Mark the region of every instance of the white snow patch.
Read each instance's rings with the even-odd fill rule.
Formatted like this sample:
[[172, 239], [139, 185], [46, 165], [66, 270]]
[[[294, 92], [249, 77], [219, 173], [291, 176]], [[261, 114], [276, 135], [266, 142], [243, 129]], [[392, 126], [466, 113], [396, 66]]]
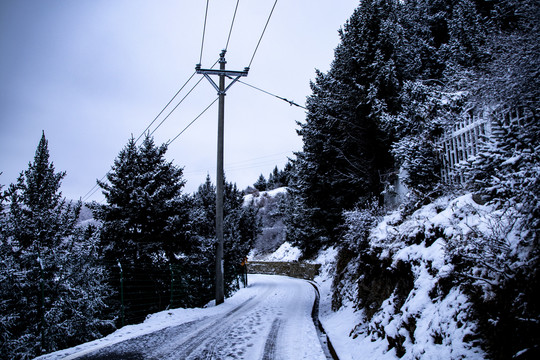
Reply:
[[249, 194], [244, 196], [244, 201], [242, 205], [247, 206], [253, 202], [255, 206], [256, 205], [262, 200], [260, 199], [269, 198], [273, 198], [277, 196], [279, 194], [286, 194], [288, 190], [288, 187], [282, 187], [267, 191], [257, 192], [253, 194]]
[[252, 261], [267, 261], [286, 262], [290, 262], [297, 261], [302, 254], [300, 249], [291, 245], [289, 242], [285, 242], [274, 252], [270, 254], [260, 255], [250, 252], [248, 259]]

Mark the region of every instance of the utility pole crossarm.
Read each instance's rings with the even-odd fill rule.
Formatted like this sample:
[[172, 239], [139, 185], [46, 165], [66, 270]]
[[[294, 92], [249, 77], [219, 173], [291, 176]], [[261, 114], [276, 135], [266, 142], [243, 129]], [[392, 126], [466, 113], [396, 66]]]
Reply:
[[222, 76], [232, 76], [230, 77], [239, 76], [247, 76], [250, 69], [246, 67], [243, 71], [224, 70], [216, 69], [201, 69], [201, 65], [197, 64], [195, 69], [196, 69], [197, 74], [204, 74]]
[[[205, 76], [218, 93], [220, 96], [222, 92], [225, 93], [235, 82], [239, 80], [240, 77], [244, 77], [248, 75], [249, 69], [248, 67], [245, 67], [243, 71], [239, 71], [219, 69], [201, 69], [201, 64], [197, 64], [195, 68], [197, 74], [201, 74]], [[229, 85], [222, 91], [219, 86], [211, 79], [210, 75], [216, 75], [222, 77], [226, 77], [231, 78], [235, 77]], [[224, 51], [221, 55], [220, 60], [224, 59]]]

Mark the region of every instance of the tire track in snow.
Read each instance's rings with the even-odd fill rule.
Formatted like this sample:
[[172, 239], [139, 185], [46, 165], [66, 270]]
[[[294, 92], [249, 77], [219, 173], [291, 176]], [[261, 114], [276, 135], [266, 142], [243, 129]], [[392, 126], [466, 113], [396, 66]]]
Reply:
[[[200, 325], [200, 321], [193, 321], [173, 327], [163, 329], [153, 333], [133, 338], [104, 348], [100, 350], [93, 349], [90, 353], [74, 354], [74, 358], [84, 360], [128, 359], [131, 360], [154, 359], [179, 359], [178, 355], [171, 355], [181, 352], [186, 355], [182, 359], [186, 358], [198, 347], [202, 345], [201, 340], [210, 338], [223, 321], [232, 316], [249, 305], [256, 298], [252, 297], [236, 307], [216, 320], [211, 318], [202, 320], [208, 324], [197, 330], [198, 324]], [[171, 349], [173, 345], [165, 347], [159, 345], [175, 343], [185, 334], [189, 334], [186, 341]]]
[[306, 360], [325, 359], [310, 315], [313, 304], [313, 293], [296, 279], [288, 279], [283, 277], [263, 276], [250, 291], [254, 296], [242, 302], [237, 302], [226, 310], [215, 309], [218, 314], [128, 339], [93, 351], [83, 351], [88, 355], [87, 359], [151, 360], [180, 359], [226, 359], [230, 360], [239, 359], [251, 360], [302, 359]]
[[158, 347], [162, 344], [174, 342], [178, 334], [189, 333], [201, 320], [197, 320], [159, 330], [155, 332], [128, 339], [118, 343], [112, 344], [101, 349], [90, 349], [90, 351], [75, 353], [65, 359], [92, 360], [105, 360], [114, 359], [133, 360], [156, 359], [159, 358], [147, 353], [148, 349]]
[[203, 328], [193, 334], [179, 346], [167, 357], [163, 357], [163, 359], [178, 359], [180, 355], [182, 359], [214, 359], [219, 345], [223, 345], [221, 340], [228, 334], [227, 330], [232, 327], [235, 321], [234, 316], [237, 313], [245, 314], [255, 308], [266, 299], [269, 294], [275, 290], [277, 285], [273, 284], [265, 290], [263, 294], [257, 296], [249, 299], [220, 318], [213, 321]]
[[280, 328], [281, 328], [282, 321], [280, 318], [276, 318], [273, 322], [264, 347], [264, 351], [263, 355], [262, 360], [274, 360], [276, 357], [277, 342]]

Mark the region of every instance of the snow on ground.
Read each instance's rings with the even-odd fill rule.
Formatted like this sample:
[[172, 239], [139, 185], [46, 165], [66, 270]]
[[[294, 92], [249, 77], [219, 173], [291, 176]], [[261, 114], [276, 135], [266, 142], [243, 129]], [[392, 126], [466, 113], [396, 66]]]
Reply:
[[244, 200], [243, 205], [245, 206], [249, 205], [253, 201], [255, 206], [257, 206], [260, 201], [265, 198], [273, 198], [277, 196], [278, 194], [282, 194], [287, 193], [288, 189], [287, 187], [282, 187], [267, 191], [257, 192], [253, 194], [249, 194], [244, 196]]
[[[372, 318], [367, 319], [363, 310], [353, 303], [357, 292], [354, 282], [346, 291], [341, 309], [332, 311], [332, 284], [335, 272], [338, 249], [332, 248], [322, 251], [314, 262], [322, 265], [320, 274], [315, 280], [320, 292], [320, 320], [341, 360], [398, 359], [395, 348], [389, 348], [389, 338], [402, 338], [405, 351], [402, 359], [483, 359], [486, 355], [479, 349], [464, 340], [475, 336], [475, 325], [470, 316], [470, 303], [459, 287], [454, 287], [443, 295], [434, 296], [433, 291], [439, 278], [452, 269], [444, 259], [444, 241], [441, 237], [428, 244], [406, 242], [419, 232], [430, 233], [436, 228], [444, 230], [445, 237], [462, 236], [473, 227], [484, 229], [491, 215], [489, 209], [475, 203], [469, 194], [455, 199], [441, 199], [420, 209], [404, 220], [399, 211], [386, 215], [371, 232], [370, 239], [372, 245], [379, 248], [379, 258], [391, 257], [394, 266], [399, 260], [411, 264], [414, 286], [404, 303], [398, 309], [394, 293], [386, 299]], [[260, 358], [261, 354], [271, 351], [276, 358], [291, 359], [324, 359], [309, 313], [314, 295], [307, 282], [290, 278], [260, 275], [249, 275], [250, 286], [239, 291], [222, 305], [196, 309], [177, 309], [153, 314], [142, 324], [127, 326], [104, 338], [69, 349], [40, 357], [41, 360], [74, 359], [80, 355], [103, 350], [120, 343], [188, 323], [214, 324], [232, 315], [235, 324], [243, 324], [229, 333], [237, 340], [220, 339], [219, 344], [235, 344], [236, 348], [225, 345], [225, 350], [234, 355], [222, 358], [239, 359]], [[285, 242], [276, 252], [265, 257], [265, 261], [297, 261], [301, 251]], [[259, 299], [256, 305], [243, 311], [234, 312], [252, 299]], [[248, 344], [237, 339], [254, 338]], [[212, 333], [203, 333], [212, 338]]]
[[249, 286], [239, 291], [219, 306], [210, 305], [205, 308], [189, 309], [175, 309], [151, 315], [141, 324], [126, 326], [104, 338], [64, 350], [39, 357], [40, 360], [91, 358], [96, 359], [115, 358], [178, 359], [216, 358], [223, 359], [325, 359], [311, 315], [315, 294], [313, 287], [307, 281], [274, 275], [249, 275]]
[[298, 248], [293, 246], [289, 243], [285, 242], [274, 252], [270, 254], [258, 254], [252, 250], [247, 258], [251, 261], [289, 262], [297, 261], [301, 255], [301, 250]]
[[348, 336], [355, 327], [362, 319], [355, 310], [352, 303], [347, 304], [335, 313], [332, 309], [332, 288], [333, 278], [335, 274], [336, 258], [339, 251], [334, 247], [330, 248], [320, 252], [318, 257], [313, 262], [321, 265], [320, 274], [314, 279], [320, 291], [319, 318], [323, 327], [329, 338], [340, 360], [353, 359], [364, 359], [365, 351], [355, 340]]
[[400, 307], [394, 293], [386, 299], [371, 319], [366, 318], [363, 309], [358, 309], [353, 300], [358, 291], [354, 281], [344, 290], [343, 305], [336, 313], [332, 309], [332, 291], [331, 286], [334, 275], [337, 252], [334, 247], [322, 252], [314, 262], [323, 264], [321, 274], [314, 280], [318, 283], [321, 293], [320, 320], [341, 360], [399, 359], [396, 349], [388, 344], [395, 339], [403, 339], [404, 354], [400, 359], [485, 359], [485, 354], [479, 347], [466, 341], [475, 337], [476, 325], [470, 313], [471, 304], [459, 286], [454, 286], [445, 294], [439, 294], [436, 290], [436, 282], [453, 268], [445, 262], [445, 243], [442, 237], [429, 244], [422, 240], [421, 244], [406, 242], [420, 232], [429, 233], [438, 228], [444, 230], [445, 237], [461, 236], [475, 227], [482, 229], [489, 217], [490, 209], [475, 203], [470, 194], [454, 199], [441, 199], [418, 210], [406, 219], [402, 219], [399, 211], [385, 216], [371, 232], [370, 241], [372, 246], [378, 249], [380, 258], [391, 257], [394, 266], [399, 260], [411, 264], [414, 287]]

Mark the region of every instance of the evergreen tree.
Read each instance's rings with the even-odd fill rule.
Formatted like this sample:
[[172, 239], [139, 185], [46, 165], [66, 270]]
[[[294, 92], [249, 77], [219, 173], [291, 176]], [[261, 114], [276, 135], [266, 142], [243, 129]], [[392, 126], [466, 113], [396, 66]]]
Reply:
[[384, 0], [368, 0], [362, 2], [340, 31], [341, 42], [336, 49], [334, 59], [327, 74], [317, 71], [315, 80], [311, 85], [313, 94], [307, 100], [308, 111], [305, 123], [300, 123], [299, 135], [303, 137], [303, 150], [297, 154], [294, 187], [306, 209], [304, 223], [308, 222], [322, 240], [320, 246], [337, 241], [343, 220], [342, 211], [354, 208], [357, 202], [366, 197], [379, 196], [382, 190], [379, 174], [402, 166], [408, 173], [405, 183], [418, 193], [429, 191], [438, 184], [439, 155], [436, 140], [446, 124], [452, 125], [462, 102], [458, 95], [465, 90], [463, 79], [474, 78], [475, 71], [486, 58], [487, 52], [483, 50], [494, 7], [490, 2], [466, 0], [416, 0], [406, 1]]
[[224, 258], [225, 270], [224, 277], [226, 289], [226, 293], [231, 294], [234, 290], [238, 289], [238, 277], [241, 273], [241, 263], [247, 256], [252, 247], [257, 236], [260, 231], [256, 208], [250, 204], [244, 206], [244, 194], [238, 190], [236, 184], [225, 182], [224, 191]]
[[108, 265], [110, 274], [109, 282], [118, 289], [120, 270], [123, 278], [125, 307], [129, 322], [137, 322], [143, 319], [146, 314], [164, 309], [169, 304], [170, 274], [169, 267], [177, 262], [176, 257], [190, 247], [186, 234], [188, 222], [188, 198], [182, 195], [182, 189], [185, 183], [182, 169], [165, 160], [166, 145], [157, 146], [148, 134], [139, 147], [132, 137], [115, 160], [111, 170], [107, 175], [107, 182], [98, 181], [98, 185], [102, 188], [107, 202], [105, 205], [93, 204], [94, 216], [101, 221], [100, 239], [105, 261]]
[[302, 198], [294, 188], [289, 190], [290, 194], [287, 201], [283, 202], [282, 209], [284, 216], [284, 222], [286, 226], [286, 238], [292, 245], [297, 247], [302, 250], [303, 257], [308, 258], [315, 256], [317, 252], [328, 240], [322, 230], [307, 219], [314, 219], [314, 210], [308, 207], [304, 202]]
[[341, 41], [335, 51], [335, 58], [328, 73], [317, 72], [315, 82], [311, 84], [313, 94], [307, 100], [308, 115], [298, 132], [303, 139], [303, 150], [296, 154], [296, 177], [294, 183], [302, 202], [310, 210], [305, 214], [310, 214], [306, 221], [319, 230], [314, 233], [323, 235], [324, 241], [335, 242], [343, 223], [342, 212], [347, 209], [352, 209], [362, 197], [376, 195], [382, 191], [378, 173], [392, 166], [390, 154], [390, 140], [380, 129], [379, 123], [382, 115], [388, 113], [392, 114], [400, 110], [399, 93], [403, 76], [398, 68], [397, 47], [400, 31], [397, 16], [398, 5], [396, 1], [382, 0], [363, 1], [340, 31]]
[[[225, 290], [228, 295], [237, 288], [236, 279], [240, 272], [241, 261], [247, 256], [259, 231], [259, 226], [256, 209], [251, 206], [243, 206], [243, 193], [233, 184], [225, 181], [224, 188], [224, 268]], [[207, 175], [205, 183], [201, 185], [193, 196], [193, 207], [191, 211], [191, 235], [198, 250], [188, 256], [190, 263], [198, 265], [192, 268], [200, 273], [191, 275], [202, 280], [207, 284], [200, 289], [203, 302], [211, 299], [213, 295], [215, 254], [215, 209], [216, 189]]]
[[112, 169], [107, 175], [108, 182], [97, 181], [102, 189], [108, 204], [100, 206], [94, 203], [95, 216], [103, 221], [102, 238], [107, 258], [113, 261], [119, 260], [131, 264], [140, 263], [151, 264], [163, 257], [168, 261], [173, 261], [175, 253], [188, 245], [183, 238], [177, 238], [183, 234], [177, 230], [187, 218], [186, 199], [181, 192], [185, 183], [182, 169], [165, 160], [166, 145], [157, 147], [150, 136], [146, 136], [142, 144], [138, 148], [133, 137], [115, 159]]
[[72, 234], [80, 209], [80, 203], [74, 207], [63, 199], [59, 190], [62, 179], [66, 176], [65, 172], [56, 173], [53, 164], [49, 162], [48, 143], [43, 132], [42, 136], [36, 151], [33, 163], [29, 163], [28, 169], [21, 173], [16, 184], [12, 184], [9, 189], [11, 226], [10, 234], [17, 243], [24, 249], [32, 249], [38, 255], [41, 248], [50, 249], [58, 247], [61, 243], [62, 239]]
[[[288, 162], [283, 170], [279, 170], [277, 165], [269, 175], [268, 178], [266, 190], [272, 190], [277, 188], [284, 187], [289, 185], [289, 181], [290, 175], [292, 171], [292, 163]], [[259, 178], [257, 182], [258, 183], [263, 179]]]
[[272, 190], [278, 187], [279, 187], [278, 176], [279, 178], [279, 171], [277, 167], [277, 165], [269, 175], [268, 180], [267, 190]]
[[104, 304], [103, 300], [108, 290], [103, 281], [103, 269], [92, 261], [95, 255], [92, 242], [81, 237], [82, 231], [77, 224], [81, 203], [73, 205], [64, 199], [59, 191], [64, 172], [57, 173], [49, 159], [48, 143], [43, 133], [35, 154], [34, 160], [19, 177], [16, 184], [10, 185], [7, 195], [10, 201], [8, 212], [2, 214], [3, 220], [0, 248], [1, 257], [0, 282], [2, 341], [0, 353], [2, 358], [26, 359], [44, 352], [56, 350], [98, 337], [110, 322], [103, 317]]
[[253, 186], [259, 191], [266, 191], [268, 186], [268, 184], [263, 174], [261, 174], [258, 179], [254, 184]]
[[209, 175], [207, 175], [205, 183], [199, 186], [198, 191], [193, 196], [193, 206], [191, 210], [191, 219], [193, 231], [198, 235], [210, 239], [215, 238], [215, 229], [216, 199], [216, 188], [212, 183]]
[[295, 172], [294, 162], [290, 159], [289, 160], [282, 171], [281, 172], [280, 177], [280, 181], [282, 184], [282, 186], [286, 186], [286, 187], [290, 186], [292, 177]]

